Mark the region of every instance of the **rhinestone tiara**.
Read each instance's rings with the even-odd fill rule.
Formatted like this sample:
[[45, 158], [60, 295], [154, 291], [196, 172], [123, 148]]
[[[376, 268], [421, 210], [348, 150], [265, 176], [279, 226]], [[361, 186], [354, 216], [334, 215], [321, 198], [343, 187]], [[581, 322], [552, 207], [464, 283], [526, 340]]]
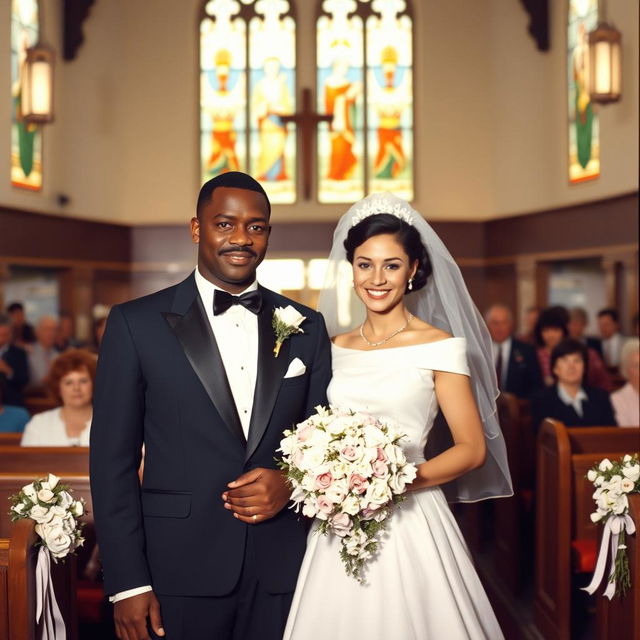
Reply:
[[356, 206], [352, 220], [352, 226], [354, 226], [366, 218], [375, 215], [385, 213], [390, 214], [402, 220], [408, 224], [413, 226], [413, 219], [411, 213], [411, 209], [408, 204], [389, 194], [382, 193], [380, 194], [373, 194], [369, 196]]

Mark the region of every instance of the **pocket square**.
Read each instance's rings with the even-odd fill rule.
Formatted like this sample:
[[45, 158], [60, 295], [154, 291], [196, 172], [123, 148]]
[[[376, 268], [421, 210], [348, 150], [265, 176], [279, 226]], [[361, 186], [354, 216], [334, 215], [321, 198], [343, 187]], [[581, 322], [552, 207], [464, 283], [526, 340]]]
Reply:
[[285, 379], [299, 376], [303, 375], [306, 371], [306, 367], [300, 359], [296, 357], [291, 362], [284, 377]]

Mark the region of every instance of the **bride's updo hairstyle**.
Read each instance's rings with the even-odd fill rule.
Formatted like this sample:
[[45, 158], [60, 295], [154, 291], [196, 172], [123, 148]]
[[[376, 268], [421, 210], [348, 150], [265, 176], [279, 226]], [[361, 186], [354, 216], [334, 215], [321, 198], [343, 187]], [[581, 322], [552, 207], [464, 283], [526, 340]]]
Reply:
[[[419, 232], [411, 225], [395, 215], [384, 213], [368, 216], [350, 228], [344, 243], [347, 261], [352, 264], [356, 249], [372, 237], [379, 235], [393, 235], [402, 247], [409, 258], [411, 264], [418, 260], [418, 267], [412, 282], [412, 291], [414, 292], [424, 287], [433, 270], [426, 249], [422, 243]], [[408, 287], [405, 292], [409, 293]]]

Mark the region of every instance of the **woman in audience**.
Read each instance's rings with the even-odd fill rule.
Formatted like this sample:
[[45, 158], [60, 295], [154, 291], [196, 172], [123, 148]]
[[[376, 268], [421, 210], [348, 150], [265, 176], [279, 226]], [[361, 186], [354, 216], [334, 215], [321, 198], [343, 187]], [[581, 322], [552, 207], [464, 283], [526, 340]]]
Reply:
[[61, 406], [35, 415], [26, 426], [21, 443], [24, 446], [89, 446], [89, 434], [92, 415], [92, 398], [96, 367], [96, 358], [84, 350], [72, 349], [58, 356], [52, 364], [48, 380], [50, 390], [57, 398]]
[[639, 393], [640, 379], [640, 339], [632, 338], [625, 343], [621, 353], [621, 374], [627, 379], [627, 384], [611, 395], [611, 400], [615, 413], [617, 424], [621, 426], [640, 426], [640, 397]]
[[567, 426], [615, 426], [616, 423], [608, 393], [601, 389], [584, 386], [584, 381], [588, 355], [586, 347], [579, 341], [572, 339], [564, 339], [552, 350], [550, 358], [550, 367], [554, 380], [553, 385], [533, 396], [531, 400], [531, 407], [534, 424], [537, 429], [545, 418], [553, 418], [561, 421]]
[[[569, 312], [562, 306], [554, 306], [544, 309], [539, 315], [534, 332], [537, 349], [538, 360], [545, 384], [550, 386], [555, 384], [555, 379], [552, 372], [551, 359], [552, 350], [564, 339], [568, 337]], [[612, 391], [612, 383], [611, 378], [601, 358], [595, 349], [587, 347], [587, 382], [591, 387], [603, 389], [608, 392]]]

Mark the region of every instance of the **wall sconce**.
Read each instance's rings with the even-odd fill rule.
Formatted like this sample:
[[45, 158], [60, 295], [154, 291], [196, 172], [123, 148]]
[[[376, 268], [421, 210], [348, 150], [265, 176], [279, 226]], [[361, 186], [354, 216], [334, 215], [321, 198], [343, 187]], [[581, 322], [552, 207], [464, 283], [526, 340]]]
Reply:
[[605, 6], [603, 1], [603, 15], [596, 28], [588, 34], [589, 48], [589, 57], [590, 97], [592, 102], [602, 104], [620, 101], [621, 97], [621, 33], [611, 25], [607, 23], [604, 10]]
[[53, 87], [55, 54], [52, 48], [38, 41], [36, 45], [27, 49], [24, 63], [22, 91], [21, 96], [21, 112], [23, 121], [27, 123], [38, 124], [52, 123], [54, 119], [53, 110]]

